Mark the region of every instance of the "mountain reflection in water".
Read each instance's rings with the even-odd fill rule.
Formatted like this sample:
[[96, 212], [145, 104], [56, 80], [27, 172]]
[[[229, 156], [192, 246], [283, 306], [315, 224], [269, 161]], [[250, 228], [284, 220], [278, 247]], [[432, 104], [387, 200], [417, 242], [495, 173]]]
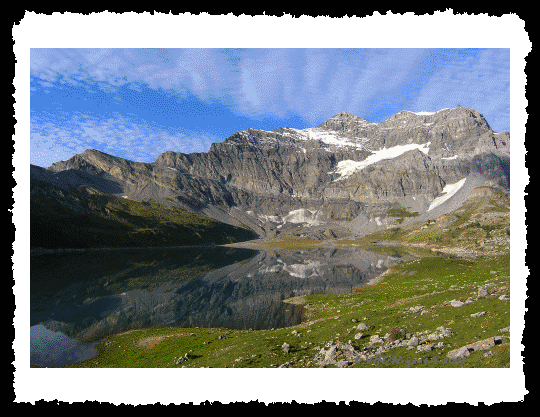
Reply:
[[[295, 296], [320, 293], [331, 294], [350, 292], [404, 259], [356, 249], [321, 249], [290, 251], [263, 251], [218, 247], [208, 248], [119, 250], [39, 255], [31, 257], [31, 327], [42, 326], [52, 332], [62, 334], [81, 343], [89, 343], [110, 335], [133, 329], [156, 327], [223, 327], [237, 329], [263, 329], [285, 327], [297, 324], [302, 320], [303, 306], [283, 303], [283, 299]], [[32, 343], [32, 349], [39, 349], [39, 343]]]

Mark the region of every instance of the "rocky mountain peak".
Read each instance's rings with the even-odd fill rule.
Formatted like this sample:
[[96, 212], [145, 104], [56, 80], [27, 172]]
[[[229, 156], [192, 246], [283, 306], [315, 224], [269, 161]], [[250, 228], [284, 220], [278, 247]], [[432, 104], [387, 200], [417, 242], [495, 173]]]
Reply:
[[331, 117], [331, 118], [316, 127], [320, 128], [337, 131], [337, 132], [344, 131], [352, 131], [357, 130], [360, 128], [364, 128], [371, 124], [365, 119], [351, 114], [346, 112], [341, 112]]

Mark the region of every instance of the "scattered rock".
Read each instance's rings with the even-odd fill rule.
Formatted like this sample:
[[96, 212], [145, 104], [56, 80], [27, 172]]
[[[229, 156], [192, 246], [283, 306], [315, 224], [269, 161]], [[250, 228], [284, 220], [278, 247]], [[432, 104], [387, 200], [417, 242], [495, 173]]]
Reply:
[[362, 338], [363, 336], [363, 334], [361, 333], [357, 333], [354, 337], [355, 340], [358, 340]]
[[369, 328], [365, 323], [361, 323], [355, 328], [360, 331], [364, 330], [368, 330]]
[[510, 299], [510, 297], [506, 294], [504, 294], [500, 296], [499, 299], [500, 300], [505, 301], [509, 301]]
[[505, 336], [496, 336], [492, 337], [473, 343], [469, 344], [458, 349], [448, 352], [447, 357], [450, 358], [454, 358], [466, 356], [470, 355], [470, 351], [485, 350], [490, 349], [490, 348], [503, 342]]
[[282, 346], [283, 352], [285, 353], [289, 353], [290, 348], [291, 346], [286, 341]]
[[469, 348], [465, 347], [462, 347], [462, 348], [452, 351], [447, 354], [447, 357], [451, 359], [466, 357], [470, 355]]
[[485, 288], [480, 288], [478, 291], [478, 298], [482, 298], [489, 297], [490, 294], [489, 293]]
[[451, 306], [454, 307], [460, 307], [464, 305], [464, 303], [460, 301], [454, 300], [453, 299], [450, 303]]
[[417, 346], [417, 350], [420, 351], [429, 351], [433, 350], [434, 345], [432, 344], [428, 344], [426, 345], [421, 345]]
[[446, 329], [445, 329], [441, 331], [441, 335], [444, 337], [448, 337], [452, 335], [452, 332], [450, 330]]
[[419, 343], [419, 339], [416, 337], [412, 337], [407, 343], [407, 345], [411, 347], [418, 346]]
[[343, 368], [348, 366], [353, 362], [350, 362], [345, 360], [341, 360], [335, 364], [339, 368]]
[[175, 360], [175, 364], [179, 364], [187, 361], [192, 358], [194, 357], [192, 356], [191, 351], [186, 353], [185, 354], [183, 357], [180, 357]]
[[469, 315], [472, 317], [479, 317], [484, 315], [487, 313], [484, 311], [476, 313]]

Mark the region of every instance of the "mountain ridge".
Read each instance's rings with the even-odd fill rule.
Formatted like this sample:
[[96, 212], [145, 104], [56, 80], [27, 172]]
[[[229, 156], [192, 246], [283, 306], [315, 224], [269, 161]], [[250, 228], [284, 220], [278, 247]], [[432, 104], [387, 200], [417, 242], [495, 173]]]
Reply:
[[[352, 221], [360, 216], [380, 228], [388, 227], [392, 219], [386, 214], [389, 209], [405, 207], [425, 214], [434, 199], [440, 196], [446, 186], [469, 178], [476, 185], [496, 186], [509, 193], [510, 133], [495, 133], [482, 114], [475, 110], [458, 106], [453, 109], [443, 109], [436, 112], [417, 112], [401, 111], [377, 124], [345, 112], [338, 113], [316, 127], [304, 129], [279, 128], [270, 132], [258, 129], [248, 129], [237, 132], [220, 142], [212, 144], [208, 152], [186, 154], [172, 151], [163, 152], [152, 163], [135, 162], [96, 150], [87, 150], [67, 160], [55, 163], [45, 170], [64, 176], [75, 173], [81, 184], [92, 179], [94, 186], [101, 181], [107, 181], [115, 191], [114, 195], [136, 200], [152, 198], [168, 206], [174, 206], [204, 214], [226, 223], [248, 226], [262, 237], [282, 233], [286, 225], [270, 218], [283, 219], [296, 210], [314, 210], [321, 213], [319, 224], [347, 233], [363, 234], [362, 228], [351, 228]], [[296, 227], [302, 229], [313, 227], [310, 222], [298, 221]]]

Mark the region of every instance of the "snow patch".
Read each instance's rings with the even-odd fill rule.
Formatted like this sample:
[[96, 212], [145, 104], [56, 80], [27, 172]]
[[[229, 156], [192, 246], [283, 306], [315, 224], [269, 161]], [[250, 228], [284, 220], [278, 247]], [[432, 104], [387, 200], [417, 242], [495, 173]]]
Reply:
[[280, 225], [276, 227], [280, 228], [287, 223], [305, 223], [309, 226], [318, 226], [324, 224], [323, 215], [317, 210], [300, 209], [291, 211], [283, 217], [279, 216], [274, 216], [262, 214], [257, 214], [252, 211], [246, 211], [247, 214], [258, 219], [260, 223], [264, 223], [268, 222], [279, 223]]
[[362, 149], [365, 149], [365, 143], [370, 140], [367, 138], [356, 138], [357, 143], [341, 136], [335, 131], [318, 128], [308, 128], [301, 130], [291, 129], [297, 134], [296, 138], [302, 140], [318, 140], [329, 146], [344, 147], [354, 147]]
[[449, 199], [465, 184], [466, 177], [454, 184], [446, 184], [441, 193], [445, 194], [434, 199], [430, 205], [427, 211], [429, 211], [443, 203]]
[[320, 276], [321, 274], [320, 267], [321, 269], [321, 263], [318, 261], [313, 261], [309, 260], [304, 264], [293, 264], [288, 266], [284, 263], [283, 270], [287, 272], [292, 276], [299, 278], [307, 278], [315, 276]]
[[322, 220], [319, 211], [313, 211], [306, 209], [300, 209], [294, 210], [289, 212], [289, 214], [282, 218], [284, 224], [288, 222], [293, 223], [306, 223], [310, 226], [317, 226], [325, 223]]
[[371, 155], [362, 161], [345, 160], [338, 163], [336, 171], [329, 172], [329, 174], [334, 173], [341, 175], [341, 177], [333, 181], [336, 181], [344, 179], [351, 176], [356, 172], [368, 166], [383, 160], [395, 158], [406, 152], [417, 149], [428, 155], [430, 142], [423, 144], [416, 144], [398, 145], [390, 148], [386, 148], [376, 151]]

